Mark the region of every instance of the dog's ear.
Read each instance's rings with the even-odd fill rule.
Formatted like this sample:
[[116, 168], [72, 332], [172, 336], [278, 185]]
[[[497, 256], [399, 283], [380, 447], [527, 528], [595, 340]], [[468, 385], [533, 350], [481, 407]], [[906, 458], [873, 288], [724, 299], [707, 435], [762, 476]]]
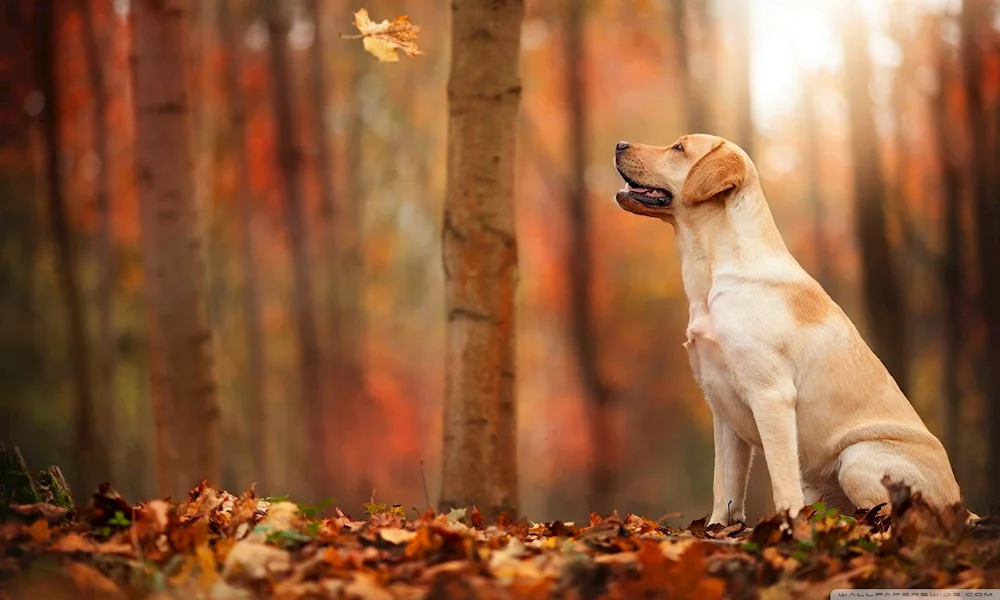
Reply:
[[698, 203], [712, 198], [722, 193], [731, 191], [742, 185], [746, 175], [746, 167], [744, 159], [738, 154], [724, 144], [720, 144], [698, 160], [690, 170], [681, 188], [681, 201], [690, 204]]

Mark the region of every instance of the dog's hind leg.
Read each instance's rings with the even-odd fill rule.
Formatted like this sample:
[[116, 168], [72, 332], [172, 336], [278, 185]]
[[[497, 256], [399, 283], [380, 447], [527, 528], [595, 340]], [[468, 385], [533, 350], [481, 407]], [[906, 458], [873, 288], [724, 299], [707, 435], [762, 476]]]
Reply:
[[912, 463], [891, 452], [874, 442], [861, 442], [848, 447], [841, 452], [838, 478], [841, 488], [853, 504], [860, 509], [870, 509], [880, 504], [889, 502], [889, 494], [882, 480], [887, 474], [892, 480], [914, 486], [921, 480], [920, 474]]

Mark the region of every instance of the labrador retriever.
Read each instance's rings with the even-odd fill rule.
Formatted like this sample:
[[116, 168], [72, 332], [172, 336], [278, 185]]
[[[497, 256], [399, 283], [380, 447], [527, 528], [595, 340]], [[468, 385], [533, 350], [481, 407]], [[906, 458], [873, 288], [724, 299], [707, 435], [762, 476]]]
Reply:
[[681, 260], [683, 285], [690, 304], [686, 348], [693, 373], [713, 413], [714, 449], [713, 509], [709, 523], [745, 522], [745, 497], [751, 462], [756, 450], [762, 450], [772, 482], [775, 507], [793, 514], [821, 498], [828, 506], [870, 508], [890, 500], [882, 477], [907, 483], [931, 502], [940, 505], [960, 503], [960, 491], [943, 445], [929, 430], [845, 313], [791, 255], [774, 223], [753, 162], [738, 145], [713, 135], [686, 135], [667, 147], [618, 142], [614, 164], [627, 185], [614, 196], [620, 207], [634, 214], [662, 219], [673, 226]]

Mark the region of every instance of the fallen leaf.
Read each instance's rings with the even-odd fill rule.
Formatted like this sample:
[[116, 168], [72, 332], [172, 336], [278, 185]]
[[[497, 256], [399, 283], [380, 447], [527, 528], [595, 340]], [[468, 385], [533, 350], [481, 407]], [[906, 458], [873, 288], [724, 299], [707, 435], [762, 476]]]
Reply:
[[87, 539], [75, 532], [72, 532], [55, 540], [47, 549], [53, 552], [76, 553], [76, 552], [91, 553], [96, 551], [97, 545], [92, 541]]
[[125, 595], [114, 582], [93, 567], [83, 563], [69, 562], [65, 567], [82, 598], [107, 598], [111, 600], [124, 599]]
[[415, 531], [406, 530], [401, 528], [383, 528], [378, 531], [380, 537], [387, 542], [398, 545], [407, 543], [414, 539], [417, 535]]
[[60, 521], [68, 515], [69, 509], [46, 503], [36, 503], [34, 504], [11, 505], [10, 507], [13, 512], [24, 517], [33, 518], [46, 518], [51, 524]]
[[399, 62], [397, 49], [409, 56], [414, 56], [423, 54], [416, 45], [416, 39], [421, 28], [412, 24], [407, 16], [398, 16], [391, 22], [386, 20], [376, 23], [369, 16], [367, 10], [362, 8], [355, 13], [355, 25], [360, 32], [357, 36], [341, 36], [345, 39], [354, 39], [361, 38], [365, 50], [378, 58], [380, 62]]
[[206, 545], [196, 547], [196, 557], [198, 562], [199, 568], [198, 582], [202, 589], [208, 589], [220, 578], [216, 568], [215, 556], [211, 548]]
[[225, 562], [222, 575], [227, 581], [244, 578], [252, 581], [265, 579], [271, 575], [287, 573], [291, 568], [291, 556], [287, 550], [249, 540], [242, 540], [234, 545], [230, 551]]
[[394, 600], [394, 596], [373, 577], [365, 573], [356, 573], [350, 583], [349, 583], [342, 588], [346, 598], [354, 598], [368, 600]]
[[33, 523], [28, 528], [29, 535], [30, 535], [34, 542], [41, 543], [47, 541], [51, 535], [51, 530], [48, 521], [44, 519], [39, 519]]

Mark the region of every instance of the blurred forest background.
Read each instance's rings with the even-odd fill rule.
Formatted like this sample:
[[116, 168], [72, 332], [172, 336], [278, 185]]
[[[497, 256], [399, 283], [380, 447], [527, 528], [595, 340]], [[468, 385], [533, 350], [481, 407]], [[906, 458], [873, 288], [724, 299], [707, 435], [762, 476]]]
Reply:
[[[612, 202], [622, 184], [611, 163], [618, 139], [666, 146], [683, 133], [710, 132], [735, 140], [754, 158], [778, 226], [794, 254], [852, 318], [949, 452], [969, 505], [981, 514], [1000, 494], [1000, 168], [1000, 5], [986, 0], [527, 0], [521, 39], [522, 81], [516, 211], [519, 264], [516, 365], [522, 514], [534, 519], [579, 519], [600, 506], [655, 516], [677, 510], [694, 519], [710, 511], [713, 455], [710, 413], [694, 383], [681, 345], [688, 316], [671, 227], [627, 214]], [[188, 51], [197, 197], [204, 234], [208, 306], [221, 418], [221, 486], [310, 500], [332, 496], [350, 512], [371, 496], [417, 508], [434, 501], [440, 485], [445, 326], [441, 238], [446, 162], [450, 2], [425, 0], [370, 0], [364, 5], [376, 21], [404, 14], [420, 27], [421, 55], [381, 64], [352, 39], [354, 3], [337, 0], [201, 0], [190, 3]], [[158, 402], [156, 333], [149, 318], [136, 172], [137, 134], [130, 56], [133, 46], [130, 0], [2, 0], [0, 21], [0, 441], [20, 446], [30, 465], [61, 464], [78, 496], [108, 479], [131, 501], [172, 492], [157, 480], [153, 411]], [[773, 508], [763, 460], [754, 465], [748, 509], [751, 519]]]

